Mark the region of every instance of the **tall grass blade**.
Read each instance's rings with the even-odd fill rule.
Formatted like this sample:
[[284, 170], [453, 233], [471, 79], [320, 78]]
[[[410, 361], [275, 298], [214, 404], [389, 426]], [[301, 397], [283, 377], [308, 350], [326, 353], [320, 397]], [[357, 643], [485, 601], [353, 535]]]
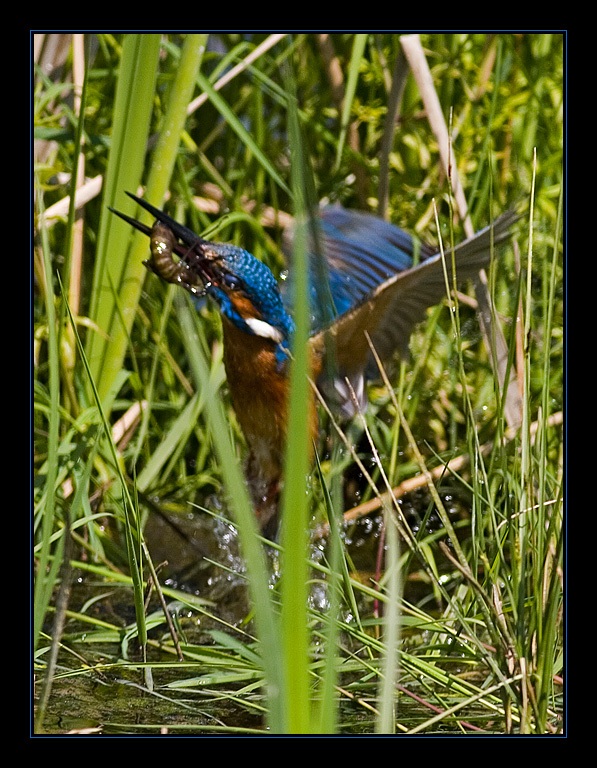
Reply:
[[381, 674], [382, 678], [379, 688], [379, 701], [378, 708], [380, 713], [376, 725], [376, 733], [395, 733], [396, 723], [396, 688], [398, 677], [398, 660], [400, 636], [400, 622], [401, 618], [400, 605], [401, 594], [400, 581], [400, 556], [398, 531], [390, 510], [386, 508], [384, 516], [384, 527], [386, 539], [385, 568], [384, 582], [388, 597], [385, 607], [383, 625], [384, 654]]
[[[329, 524], [328, 548], [329, 572], [327, 579], [327, 590], [328, 600], [324, 630], [324, 661], [321, 684], [319, 690], [319, 701], [313, 704], [311, 733], [332, 734], [337, 732], [339, 714], [337, 689], [340, 666], [338, 648], [340, 629], [339, 617], [342, 600], [342, 581], [349, 583], [348, 570], [344, 556], [339, 519], [340, 515], [334, 505], [330, 492], [326, 485], [319, 457], [317, 453], [315, 457], [318, 477], [324, 493], [324, 498]], [[359, 615], [355, 605], [355, 614]]]
[[306, 217], [308, 206], [306, 195], [306, 176], [308, 172], [302, 146], [293, 75], [287, 69], [285, 81], [288, 93], [288, 130], [291, 155], [291, 176], [296, 226], [293, 245], [294, 294], [293, 299], [295, 330], [293, 338], [290, 383], [288, 438], [285, 462], [286, 473], [282, 501], [281, 541], [283, 549], [281, 592], [282, 650], [286, 681], [287, 733], [307, 733], [310, 725], [309, 662], [309, 635], [307, 615], [308, 585], [308, 538], [307, 534], [308, 508], [307, 476], [309, 471], [310, 441], [310, 405], [308, 342], [310, 315], [308, 281]]
[[[145, 189], [145, 197], [158, 206], [164, 198], [169, 185], [187, 115], [187, 108], [192, 95], [207, 40], [207, 34], [187, 35], [184, 43], [174, 79], [169, 93], [167, 106], [156, 147], [152, 155], [152, 161]], [[122, 318], [114, 315], [111, 321], [110, 330], [111, 343], [106, 351], [102, 369], [102, 393], [106, 394], [110, 381], [122, 366], [131, 327], [135, 314], [146, 272], [143, 261], [147, 253], [147, 237], [136, 230], [123, 268], [121, 281], [118, 285], [119, 301], [122, 307]], [[123, 180], [121, 184], [111, 191], [112, 195], [106, 192], [105, 200], [119, 200], [118, 207], [125, 209], [131, 205], [129, 199], [124, 197], [123, 191], [137, 189], [138, 184], [128, 187]], [[113, 215], [104, 207], [103, 216], [110, 218], [110, 225], [115, 224]]]
[[[155, 86], [160, 43], [160, 36], [155, 34], [126, 35], [124, 42], [113, 116], [113, 133], [103, 196], [104, 212], [101, 216], [91, 298], [90, 317], [104, 333], [89, 333], [86, 349], [92, 380], [96, 382], [102, 403], [110, 391], [116, 374], [121, 369], [129, 331], [133, 321], [145, 271], [140, 260], [135, 262], [127, 258], [127, 247], [130, 237], [130, 225], [105, 211], [106, 207], [119, 204], [123, 190], [138, 190], [144, 165]], [[134, 207], [132, 201], [121, 206], [125, 212], [133, 215]], [[120, 302], [126, 327], [122, 327], [116, 300]]]
[[40, 536], [41, 546], [39, 552], [33, 599], [33, 651], [37, 648], [41, 630], [51, 598], [60, 561], [60, 552], [56, 551], [52, 560], [52, 546], [51, 539], [56, 523], [56, 501], [55, 492], [60, 461], [58, 455], [60, 427], [60, 377], [59, 354], [59, 328], [63, 324], [57, 319], [54, 299], [53, 272], [44, 218], [43, 196], [38, 186], [37, 193], [45, 281], [44, 292], [46, 298], [45, 307], [47, 330], [48, 358], [48, 386], [49, 396], [48, 409], [46, 478], [44, 482], [46, 493]]
[[203, 392], [210, 430], [221, 468], [240, 539], [243, 557], [246, 563], [248, 582], [255, 614], [255, 619], [268, 702], [268, 725], [272, 733], [284, 733], [286, 728], [286, 688], [280, 652], [279, 618], [276, 614], [269, 585], [269, 572], [256, 521], [238, 459], [231, 441], [227, 418], [202, 351], [203, 347], [198, 338], [204, 331], [190, 298], [185, 296], [185, 301], [178, 302], [181, 324], [186, 338], [190, 364], [198, 389]]
[[[156, 205], [160, 204], [166, 194], [176, 159], [181, 136], [187, 116], [187, 108], [192, 95], [208, 35], [188, 35], [185, 39], [175, 77], [169, 93], [168, 102], [157, 144], [152, 156], [152, 162], [145, 190], [146, 198]], [[114, 375], [121, 368], [146, 271], [142, 263], [147, 253], [147, 238], [141, 233], [135, 231], [127, 259], [121, 271], [121, 282], [117, 284], [123, 309], [123, 321], [113, 314], [110, 324], [111, 343], [106, 351], [102, 368], [101, 392], [105, 394]], [[123, 196], [123, 191], [137, 189], [139, 183], [130, 184], [119, 177], [115, 186], [106, 190], [105, 200], [111, 205], [118, 199], [118, 206], [127, 209], [131, 202]], [[147, 78], [145, 98], [152, 104], [153, 94], [149, 92], [153, 86], [151, 79]], [[110, 219], [108, 226], [120, 226], [105, 207], [102, 215]], [[117, 158], [120, 171], [127, 156], [124, 150]], [[147, 117], [144, 113], [138, 119], [146, 133], [148, 129], [144, 122]], [[150, 49], [145, 55], [153, 66], [154, 50]], [[140, 146], [145, 148], [146, 134]], [[140, 153], [140, 162], [144, 160], [144, 154]], [[135, 82], [128, 87], [137, 88]]]
[[359, 69], [367, 41], [368, 34], [355, 34], [354, 37], [353, 47], [349, 66], [346, 90], [342, 106], [341, 124], [336, 153], [336, 157], [335, 170], [339, 168], [349, 126], [351, 112], [359, 75]]
[[[550, 409], [549, 383], [551, 376], [551, 357], [546, 354], [543, 367], [542, 412], [546, 423], [537, 439], [539, 472], [538, 519], [537, 529], [540, 535], [545, 534], [542, 544], [543, 557], [538, 558], [539, 565], [534, 580], [534, 591], [536, 604], [538, 645], [537, 656], [537, 706], [538, 730], [543, 733], [547, 727], [548, 709], [553, 692], [553, 678], [556, 670], [557, 639], [560, 613], [563, 609], [561, 576], [563, 564], [563, 538], [561, 511], [562, 477], [549, 478], [548, 473], [547, 420]], [[563, 201], [562, 193], [559, 202], [546, 312], [543, 335], [545, 345], [552, 338], [556, 283]], [[555, 498], [550, 499], [552, 487], [556, 488]]]

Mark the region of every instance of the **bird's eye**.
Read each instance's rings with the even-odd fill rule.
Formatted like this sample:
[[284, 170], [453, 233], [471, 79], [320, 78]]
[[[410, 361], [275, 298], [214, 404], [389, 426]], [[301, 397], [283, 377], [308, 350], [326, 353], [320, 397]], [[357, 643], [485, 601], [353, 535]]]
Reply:
[[237, 277], [232, 274], [228, 273], [224, 273], [221, 278], [221, 281], [224, 286], [225, 287], [230, 290], [237, 290], [240, 286], [240, 282]]

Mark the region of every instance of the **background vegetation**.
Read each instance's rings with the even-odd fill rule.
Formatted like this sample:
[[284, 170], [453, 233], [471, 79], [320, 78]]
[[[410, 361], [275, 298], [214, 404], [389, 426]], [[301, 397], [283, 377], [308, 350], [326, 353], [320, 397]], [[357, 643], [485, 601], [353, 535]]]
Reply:
[[[34, 81], [33, 425], [34, 699], [36, 732], [294, 733], [563, 733], [563, 297], [562, 206], [564, 37], [560, 34], [464, 34], [206, 35], [33, 35]], [[265, 547], [257, 536], [240, 469], [245, 447], [227, 397], [217, 312], [208, 304], [196, 313], [185, 296], [145, 272], [148, 242], [107, 211], [107, 205], [137, 216], [125, 190], [139, 192], [205, 237], [241, 244], [281, 274], [283, 227], [315, 189], [316, 197], [381, 215], [427, 241], [451, 243], [515, 205], [524, 212], [512, 245], [498, 251], [487, 277], [495, 308], [489, 338], [504, 332], [504, 358], [497, 376], [476, 315], [479, 286], [432, 310], [411, 340], [411, 360], [392, 366], [370, 390], [367, 417], [350, 426], [335, 425], [323, 411], [318, 461], [308, 480], [290, 468], [280, 547]], [[301, 378], [297, 373], [294, 419], [300, 426]], [[297, 427], [288, 455], [300, 455], [302, 437]], [[173, 525], [176, 544], [162, 552]], [[442, 139], [441, 122], [448, 126], [450, 145]]]

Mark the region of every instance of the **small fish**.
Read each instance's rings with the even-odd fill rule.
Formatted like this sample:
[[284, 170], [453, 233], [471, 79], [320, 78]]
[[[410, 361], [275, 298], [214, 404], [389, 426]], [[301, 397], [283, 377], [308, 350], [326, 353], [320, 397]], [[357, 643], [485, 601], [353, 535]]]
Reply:
[[[205, 295], [210, 283], [204, 274], [197, 274], [197, 254], [193, 254], [192, 246], [178, 261], [174, 260], [173, 255], [175, 251], [180, 252], [180, 247], [173, 230], [166, 224], [156, 219], [149, 234], [151, 258], [142, 262], [148, 269], [166, 282], [175, 284], [184, 288], [196, 297], [201, 297]], [[195, 262], [195, 269], [191, 266]]]
[[173, 252], [176, 242], [174, 234], [168, 225], [156, 220], [152, 227], [150, 235], [150, 246], [151, 258], [143, 262], [146, 267], [167, 282], [178, 283], [186, 283], [189, 271], [188, 265], [183, 261], [174, 261]]
[[175, 262], [173, 258], [173, 249], [176, 241], [172, 230], [167, 226], [156, 220], [151, 230], [150, 239], [150, 245], [151, 259], [144, 261], [144, 264], [156, 274], [168, 282], [178, 281], [183, 266], [183, 262]]
[[[165, 281], [182, 287], [198, 298], [203, 296], [211, 289], [212, 277], [210, 268], [210, 258], [202, 252], [202, 246], [207, 242], [162, 212], [131, 193], [126, 193], [133, 199], [157, 218], [151, 228], [137, 220], [110, 207], [109, 210], [149, 237], [151, 257], [143, 262], [147, 269]], [[174, 260], [175, 253], [179, 260]]]

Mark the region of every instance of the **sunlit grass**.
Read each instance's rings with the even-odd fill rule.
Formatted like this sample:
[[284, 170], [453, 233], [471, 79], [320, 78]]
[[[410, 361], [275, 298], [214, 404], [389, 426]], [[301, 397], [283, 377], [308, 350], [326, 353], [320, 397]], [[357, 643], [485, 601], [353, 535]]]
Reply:
[[[372, 385], [365, 420], [342, 426], [321, 411], [331, 440], [321, 440], [310, 478], [304, 478], [304, 439], [295, 428], [288, 450], [291, 461], [282, 538], [275, 554], [259, 539], [241, 474], [244, 445], [226, 391], [217, 314], [209, 304], [196, 310], [179, 291], [145, 275], [146, 241], [119, 226], [106, 205], [126, 210], [126, 192], [143, 187], [150, 202], [159, 206], [170, 191], [169, 211], [196, 231], [241, 244], [279, 272], [282, 267], [280, 219], [299, 211], [315, 185], [318, 197], [385, 214], [384, 198], [391, 220], [424, 238], [449, 243], [462, 237], [452, 194], [413, 78], [406, 78], [396, 126], [384, 123], [392, 78], [401, 74], [399, 35], [222, 36], [222, 51], [203, 36], [85, 36], [86, 83], [81, 115], [71, 108], [70, 54], [36, 70], [36, 224], [34, 328], [34, 642], [36, 674], [48, 697], [38, 716], [37, 730], [60, 730], [48, 719], [66, 682], [140, 686], [155, 708], [144, 722], [124, 722], [107, 707], [89, 717], [106, 733], [260, 732], [547, 733], [563, 731], [563, 507], [562, 49], [559, 35], [462, 35], [421, 35], [444, 117], [450, 120], [454, 157], [476, 227], [523, 200], [527, 209], [511, 244], [496, 253], [487, 279], [522, 402], [522, 427], [510, 427], [489, 351], [482, 345], [471, 294], [459, 295], [456, 308], [434, 307], [411, 341], [412, 360], [382, 371], [387, 381]], [[145, 528], [158, 507], [176, 520], [204, 506], [235, 523], [241, 557], [213, 566], [214, 577], [247, 586], [248, 609], [231, 624], [222, 605], [169, 584], [147, 550]], [[81, 275], [73, 268], [74, 206], [64, 222], [42, 214], [73, 191], [79, 150], [85, 161], [85, 177], [104, 179], [103, 195], [85, 204]], [[380, 547], [366, 574], [355, 569], [343, 535], [367, 509]], [[350, 467], [358, 486], [346, 511], [341, 468]], [[305, 378], [298, 367], [295, 424], [303, 424]], [[413, 519], [403, 493], [416, 487], [425, 503]], [[305, 536], [305, 517], [312, 532], [322, 530], [327, 546]], [[99, 365], [96, 346], [113, 362]], [[126, 128], [138, 109], [138, 129]], [[69, 314], [74, 288], [80, 304]], [[466, 511], [454, 516], [453, 499]]]

